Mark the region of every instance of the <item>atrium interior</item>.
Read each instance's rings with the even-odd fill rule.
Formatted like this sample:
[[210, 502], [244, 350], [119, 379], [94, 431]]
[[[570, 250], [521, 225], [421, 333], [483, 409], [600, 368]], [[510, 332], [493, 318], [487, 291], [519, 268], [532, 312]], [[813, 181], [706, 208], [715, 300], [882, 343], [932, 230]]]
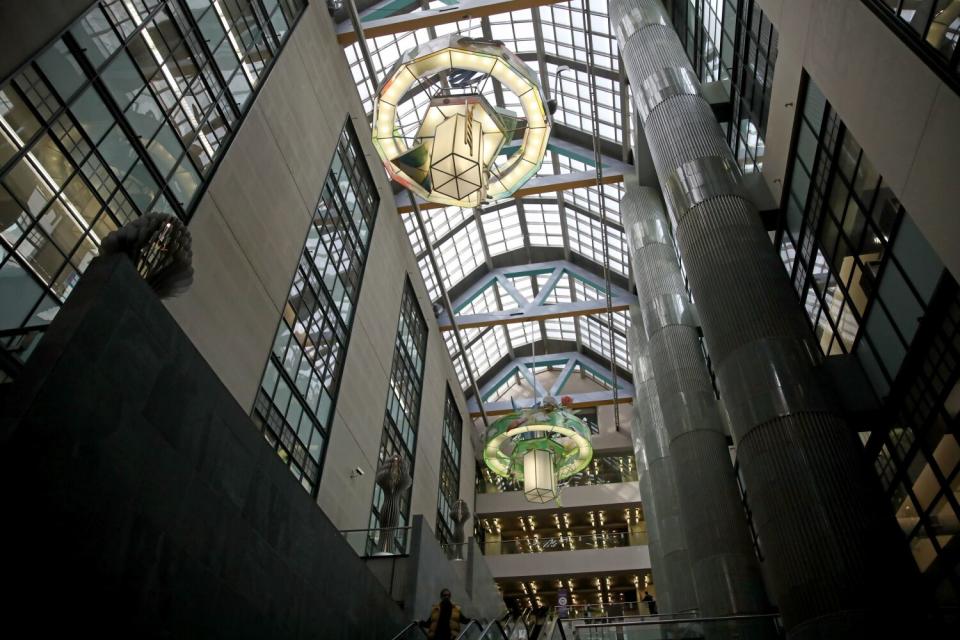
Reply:
[[107, 637], [563, 640], [958, 637], [960, 613], [960, 0], [34, 0], [0, 3], [0, 459], [8, 518], [2, 532], [10, 611], [23, 611], [41, 636], [88, 630]]

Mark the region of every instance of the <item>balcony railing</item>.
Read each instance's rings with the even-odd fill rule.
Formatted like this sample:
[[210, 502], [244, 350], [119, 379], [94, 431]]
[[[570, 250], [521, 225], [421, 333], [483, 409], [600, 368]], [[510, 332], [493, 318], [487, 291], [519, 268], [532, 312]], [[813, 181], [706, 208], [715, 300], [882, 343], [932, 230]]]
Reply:
[[484, 542], [483, 550], [486, 555], [520, 554], [591, 549], [600, 549], [644, 545], [648, 544], [647, 534], [643, 532], [617, 532], [606, 531], [595, 534], [572, 535], [544, 538], [534, 536], [516, 539]]
[[399, 556], [409, 554], [408, 549], [412, 527], [406, 526], [387, 529], [360, 529], [340, 530], [350, 545], [360, 557]]

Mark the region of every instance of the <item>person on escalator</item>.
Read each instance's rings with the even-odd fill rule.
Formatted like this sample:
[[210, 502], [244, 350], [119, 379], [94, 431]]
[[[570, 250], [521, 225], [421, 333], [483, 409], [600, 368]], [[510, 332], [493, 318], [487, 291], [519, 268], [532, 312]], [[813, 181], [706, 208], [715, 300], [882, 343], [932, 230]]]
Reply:
[[445, 588], [440, 593], [441, 601], [433, 606], [429, 618], [420, 622], [420, 626], [427, 629], [427, 635], [430, 640], [454, 640], [459, 634], [462, 625], [469, 623], [471, 619], [465, 616], [458, 605], [451, 602], [451, 591]]
[[529, 637], [529, 640], [536, 640], [539, 638], [547, 619], [547, 615], [549, 610], [546, 606], [541, 606], [535, 610], [535, 624]]
[[657, 605], [656, 601], [650, 593], [645, 590], [643, 599], [641, 601], [647, 604], [649, 615], [657, 615]]

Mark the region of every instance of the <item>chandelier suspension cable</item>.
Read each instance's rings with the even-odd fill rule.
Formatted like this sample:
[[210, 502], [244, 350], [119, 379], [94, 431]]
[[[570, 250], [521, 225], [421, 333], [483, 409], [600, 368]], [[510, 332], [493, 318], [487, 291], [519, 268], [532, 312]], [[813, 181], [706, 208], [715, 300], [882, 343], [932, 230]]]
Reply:
[[[462, 358], [468, 381], [477, 403], [484, 428], [488, 428], [490, 424], [479, 389], [478, 385], [469, 361], [469, 355], [460, 331], [443, 277], [438, 265], [431, 240], [414, 193], [407, 190], [417, 224], [427, 255], [436, 278], [436, 283], [441, 295], [441, 303], [450, 320], [457, 346]], [[357, 13], [354, 0], [347, 0], [348, 9], [359, 46], [373, 86], [375, 96], [378, 84], [375, 68], [366, 41], [362, 26]]]
[[536, 377], [537, 373], [536, 368], [536, 350], [535, 341], [531, 341], [532, 355], [532, 373], [533, 381], [534, 405], [536, 405], [538, 398], [538, 387]]
[[[610, 353], [610, 365], [615, 429], [620, 432], [620, 424], [618, 378], [616, 368], [616, 349], [612, 302], [612, 290], [609, 241], [605, 223], [606, 219], [602, 181], [602, 164], [599, 143], [599, 121], [596, 80], [594, 53], [592, 42], [592, 26], [590, 0], [584, 0], [585, 25], [586, 29], [585, 46], [586, 46], [592, 120], [593, 147], [596, 173], [596, 182], [599, 205], [599, 222], [601, 230], [603, 255], [603, 269], [606, 300], [607, 327]], [[590, 198], [588, 197], [586, 206], [590, 207]]]

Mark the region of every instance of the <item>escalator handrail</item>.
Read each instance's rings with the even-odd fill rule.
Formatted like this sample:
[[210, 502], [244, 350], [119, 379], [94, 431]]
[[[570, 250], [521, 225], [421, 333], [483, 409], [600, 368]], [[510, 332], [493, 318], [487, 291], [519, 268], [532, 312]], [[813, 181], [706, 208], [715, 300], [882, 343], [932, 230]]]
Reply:
[[427, 635], [426, 633], [421, 627], [419, 622], [414, 621], [409, 624], [402, 629], [399, 633], [394, 636], [391, 640], [399, 640], [404, 637], [408, 630], [412, 628], [416, 628], [421, 631], [421, 632], [426, 639]]
[[480, 639], [485, 638], [490, 629], [491, 629], [495, 624], [500, 633], [500, 637], [504, 640], [508, 640], [506, 634], [500, 624], [499, 619], [494, 619], [484, 627], [481, 623], [476, 620], [471, 620], [461, 631], [456, 640], [466, 640], [466, 634], [471, 627], [476, 626], [480, 631]]

